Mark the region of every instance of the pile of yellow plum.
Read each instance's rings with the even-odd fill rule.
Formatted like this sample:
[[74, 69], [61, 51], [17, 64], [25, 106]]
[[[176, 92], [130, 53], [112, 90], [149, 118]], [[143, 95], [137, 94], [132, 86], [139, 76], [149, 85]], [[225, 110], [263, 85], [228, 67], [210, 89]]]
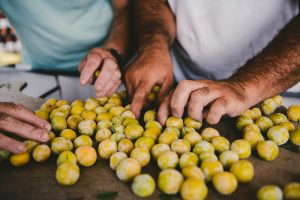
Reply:
[[[53, 130], [49, 133], [52, 140], [45, 144], [39, 144], [33, 141], [27, 141], [27, 152], [22, 154], [16, 154], [9, 157], [11, 164], [15, 166], [22, 166], [29, 162], [31, 156], [37, 163], [47, 160], [52, 153], [57, 155], [57, 163], [56, 178], [59, 183], [67, 186], [75, 184], [80, 175], [80, 166], [88, 167], [94, 165], [98, 157], [109, 160], [110, 168], [115, 171], [117, 177], [122, 181], [131, 183], [133, 193], [140, 197], [147, 197], [152, 195], [157, 186], [163, 193], [172, 195], [180, 193], [181, 197], [186, 200], [205, 199], [208, 193], [207, 183], [211, 182], [217, 192], [223, 195], [230, 195], [235, 191], [239, 183], [245, 183], [251, 181], [254, 176], [254, 168], [251, 162], [247, 160], [252, 151], [257, 151], [259, 156], [266, 161], [274, 160], [278, 155], [279, 151], [278, 146], [289, 141], [300, 146], [300, 131], [290, 121], [300, 121], [300, 106], [295, 105], [288, 108], [287, 117], [281, 113], [275, 113], [276, 109], [282, 105], [283, 99], [279, 96], [265, 100], [260, 107], [247, 110], [237, 119], [236, 127], [243, 132], [243, 139], [236, 140], [231, 143], [215, 129], [210, 127], [200, 130], [202, 123], [187, 116], [183, 119], [172, 117], [168, 117], [165, 128], [156, 120], [156, 110], [147, 110], [141, 119], [136, 119], [134, 114], [130, 109], [130, 104], [124, 105], [127, 99], [126, 92], [119, 92], [109, 97], [89, 98], [84, 102], [80, 100], [76, 100], [70, 103], [64, 100], [50, 99], [45, 102], [39, 110], [35, 111], [36, 115], [50, 122]], [[261, 188], [257, 195], [258, 199], [282, 199], [284, 194], [287, 199], [300, 199], [300, 183], [291, 183], [285, 187], [283, 192], [277, 186], [271, 185]], [[142, 168], [149, 164], [151, 159], [155, 160], [160, 171], [157, 182], [151, 175], [142, 172]], [[156, 98], [154, 93], [148, 100]], [[1, 155], [9, 155], [1, 150]]]

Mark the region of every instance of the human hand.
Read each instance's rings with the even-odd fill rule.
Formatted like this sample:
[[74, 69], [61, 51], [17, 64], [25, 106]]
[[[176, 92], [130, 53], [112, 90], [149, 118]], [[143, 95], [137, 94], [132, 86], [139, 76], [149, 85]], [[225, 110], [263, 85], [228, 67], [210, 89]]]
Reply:
[[[49, 139], [49, 135], [48, 133], [51, 129], [51, 125], [46, 121], [40, 118], [31, 111], [23, 106], [14, 104], [15, 103], [0, 102], [0, 149], [4, 149], [13, 153], [22, 153], [26, 151], [26, 145], [18, 140], [9, 137], [9, 135], [15, 135], [40, 142], [47, 142]], [[3, 135], [3, 132], [8, 133]]]
[[[116, 60], [109, 50], [101, 48], [94, 48], [84, 57], [79, 65], [78, 69], [80, 73], [80, 82], [82, 85], [93, 84], [94, 82], [94, 86], [95, 92], [97, 97], [105, 96], [109, 96], [116, 92], [122, 82], [121, 79], [121, 72], [118, 65]], [[94, 73], [100, 69], [101, 71], [99, 76], [95, 78]]]
[[160, 90], [157, 96], [157, 101], [160, 102], [167, 96], [173, 84], [173, 75], [172, 60], [169, 51], [157, 51], [153, 53], [140, 54], [135, 60], [129, 67], [125, 73], [125, 80], [129, 96], [132, 98], [132, 102], [131, 107], [136, 116], [139, 117], [142, 107], [147, 103], [147, 99], [153, 88], [156, 85], [160, 86]]
[[169, 114], [171, 114], [175, 117], [182, 117], [185, 107], [187, 107], [187, 112], [190, 117], [200, 121], [205, 118], [207, 122], [211, 124], [215, 124], [219, 122], [222, 116], [226, 114], [232, 117], [236, 116], [240, 114], [246, 109], [251, 106], [248, 101], [247, 96], [244, 89], [242, 85], [236, 82], [227, 80], [225, 81], [196, 80], [183, 80], [177, 86], [173, 93], [166, 97], [160, 106], [158, 113], [158, 118], [161, 123], [164, 124]]

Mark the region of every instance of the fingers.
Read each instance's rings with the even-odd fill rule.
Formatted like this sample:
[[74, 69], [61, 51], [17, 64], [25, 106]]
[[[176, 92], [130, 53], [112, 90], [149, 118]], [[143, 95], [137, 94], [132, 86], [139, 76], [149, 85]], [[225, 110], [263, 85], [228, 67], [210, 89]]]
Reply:
[[109, 90], [108, 94], [107, 95], [107, 96], [111, 96], [112, 94], [116, 92], [122, 83], [122, 82], [120, 79], [119, 82], [118, 80], [116, 84], [115, 82], [115, 85], [111, 88], [113, 89]]
[[17, 119], [5, 114], [1, 114], [0, 117], [0, 130], [5, 131], [10, 133], [15, 134], [21, 137], [25, 138], [30, 139], [41, 142], [47, 142], [49, 139], [48, 131], [35, 127], [31, 125], [18, 120], [19, 119]]
[[181, 118], [183, 114], [185, 105], [186, 105], [191, 93], [191, 92], [204, 86], [204, 83], [199, 82], [195, 81], [185, 80], [179, 83], [174, 92], [171, 101], [171, 111], [173, 116], [176, 117]]
[[51, 130], [51, 125], [47, 121], [40, 118], [36, 115], [30, 110], [22, 105], [19, 104], [17, 105], [13, 103], [4, 102], [0, 102], [0, 114], [2, 113], [6, 113], [6, 114], [11, 116], [22, 121], [33, 125], [46, 130]]
[[78, 67], [79, 74], [80, 73], [81, 73], [83, 68], [84, 68], [85, 65], [87, 60], [87, 56], [85, 56], [81, 61]]
[[192, 92], [189, 100], [188, 109], [188, 115], [192, 118], [202, 121], [203, 117], [202, 111], [203, 113], [203, 108], [220, 96], [218, 90], [211, 89], [208, 87], [204, 87], [202, 88], [201, 88]]
[[157, 99], [158, 103], [162, 103], [162, 102], [168, 94], [169, 94], [172, 87], [172, 81], [166, 80], [161, 87], [159, 92], [157, 96]]
[[5, 135], [1, 133], [0, 134], [0, 149], [2, 149], [6, 150], [15, 154], [24, 153], [26, 150], [26, 145], [23, 143], [8, 137]]
[[86, 85], [90, 83], [89, 82], [94, 75], [94, 73], [99, 67], [102, 61], [102, 58], [100, 54], [94, 52], [90, 52], [87, 57], [86, 63], [85, 64], [81, 72], [80, 77], [80, 81], [82, 85]]
[[[116, 71], [112, 76], [110, 80], [106, 83], [106, 85], [104, 89], [100, 94], [100, 95], [104, 96], [102, 95], [107, 95], [113, 88], [115, 85], [115, 84], [119, 83], [117, 82], [121, 80], [120, 79], [121, 76], [119, 71]], [[95, 93], [98, 94], [100, 93]]]
[[134, 112], [137, 118], [140, 116], [140, 112], [148, 97], [151, 91], [154, 84], [143, 82], [141, 82], [138, 86], [134, 94], [132, 104], [132, 112]]
[[222, 116], [226, 113], [227, 107], [228, 105], [226, 100], [222, 98], [218, 98], [220, 99], [215, 100], [212, 104], [207, 114], [206, 121], [211, 124], [215, 124], [219, 122]]
[[109, 58], [106, 58], [103, 63], [103, 65], [100, 73], [95, 83], [95, 88], [97, 96], [101, 96], [105, 95], [112, 85], [111, 82], [109, 85], [109, 82], [110, 80], [114, 82], [115, 82], [121, 78], [121, 72], [119, 71], [117, 63], [113, 60]]
[[172, 92], [167, 96], [166, 96], [164, 100], [162, 102], [160, 106], [157, 114], [158, 120], [162, 125], [164, 125], [171, 111], [170, 103], [172, 96]]

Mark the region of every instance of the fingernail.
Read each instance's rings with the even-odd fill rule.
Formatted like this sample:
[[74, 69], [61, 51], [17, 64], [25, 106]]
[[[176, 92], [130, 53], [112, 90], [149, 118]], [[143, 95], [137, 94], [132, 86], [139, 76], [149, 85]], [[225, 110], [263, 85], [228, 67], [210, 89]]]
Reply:
[[49, 139], [49, 135], [47, 134], [43, 134], [42, 133], [41, 138], [43, 141], [48, 141]]
[[25, 152], [26, 150], [26, 146], [24, 145], [18, 145], [17, 148], [17, 150], [21, 152]]
[[44, 128], [50, 131], [52, 129], [51, 125], [47, 122], [45, 122], [43, 126]]
[[85, 85], [86, 83], [86, 79], [85, 81], [84, 79], [80, 81], [82, 85]]

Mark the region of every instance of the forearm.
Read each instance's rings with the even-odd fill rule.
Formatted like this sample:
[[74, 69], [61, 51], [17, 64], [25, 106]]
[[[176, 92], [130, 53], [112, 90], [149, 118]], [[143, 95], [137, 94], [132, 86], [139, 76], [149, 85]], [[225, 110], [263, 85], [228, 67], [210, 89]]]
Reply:
[[147, 52], [154, 50], [168, 50], [172, 44], [176, 34], [175, 25], [175, 21], [171, 11], [167, 4], [165, 0], [134, 0], [134, 16], [136, 33], [138, 41], [138, 52], [139, 54]]
[[129, 48], [131, 39], [130, 34], [131, 34], [129, 20], [129, 11], [130, 9], [129, 0], [113, 0], [112, 3], [114, 15], [109, 35], [104, 45], [104, 48], [111, 48], [115, 49], [122, 54], [125, 58], [128, 56], [129, 52]]
[[300, 14], [297, 17], [293, 19], [263, 51], [257, 56], [251, 60], [244, 66], [237, 71], [229, 80], [238, 83], [244, 90], [247, 97], [249, 106], [253, 106], [263, 99], [267, 98], [280, 93], [284, 91], [300, 81]]

